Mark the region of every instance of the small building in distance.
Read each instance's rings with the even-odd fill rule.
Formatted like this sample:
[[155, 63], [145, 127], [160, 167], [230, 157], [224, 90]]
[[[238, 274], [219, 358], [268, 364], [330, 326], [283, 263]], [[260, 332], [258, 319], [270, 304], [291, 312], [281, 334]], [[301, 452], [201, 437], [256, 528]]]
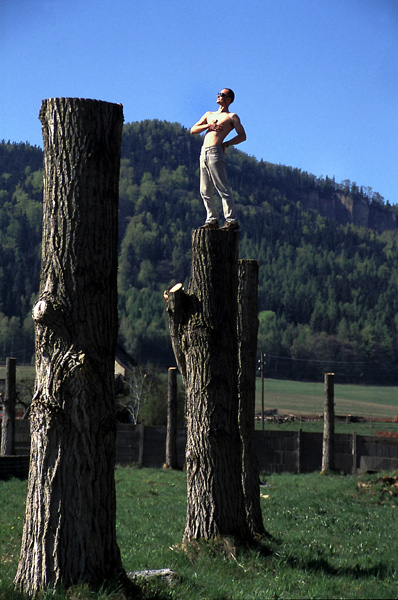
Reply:
[[127, 353], [121, 345], [118, 343], [116, 344], [115, 359], [115, 376], [122, 375], [124, 379], [130, 375], [134, 367], [138, 364], [136, 360]]

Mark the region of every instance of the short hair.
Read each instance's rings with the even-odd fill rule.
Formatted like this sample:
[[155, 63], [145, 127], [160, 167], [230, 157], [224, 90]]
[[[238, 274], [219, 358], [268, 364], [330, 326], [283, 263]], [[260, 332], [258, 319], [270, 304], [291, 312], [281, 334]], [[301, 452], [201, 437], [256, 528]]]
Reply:
[[233, 90], [232, 90], [229, 88], [225, 88], [228, 92], [228, 97], [231, 98], [231, 103], [233, 102], [235, 98], [235, 94], [234, 94]]

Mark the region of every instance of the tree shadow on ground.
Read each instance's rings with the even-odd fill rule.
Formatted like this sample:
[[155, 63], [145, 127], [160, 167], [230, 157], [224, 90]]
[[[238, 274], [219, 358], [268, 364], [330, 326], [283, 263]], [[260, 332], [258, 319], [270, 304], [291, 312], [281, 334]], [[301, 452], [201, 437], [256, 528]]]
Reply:
[[389, 575], [389, 568], [380, 561], [369, 567], [363, 567], [358, 564], [352, 566], [342, 567], [336, 567], [330, 564], [327, 559], [321, 556], [310, 559], [307, 561], [290, 556], [287, 560], [287, 563], [293, 568], [301, 569], [313, 572], [322, 572], [329, 575], [336, 576], [346, 576], [354, 578], [383, 578]]

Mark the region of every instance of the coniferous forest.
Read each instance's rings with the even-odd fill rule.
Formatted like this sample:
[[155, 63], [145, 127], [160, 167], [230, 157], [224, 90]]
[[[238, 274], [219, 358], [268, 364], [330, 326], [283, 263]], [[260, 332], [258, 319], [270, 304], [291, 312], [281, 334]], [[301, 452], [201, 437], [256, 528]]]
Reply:
[[[240, 257], [255, 259], [260, 262], [258, 351], [266, 355], [265, 376], [320, 381], [325, 371], [334, 371], [339, 382], [398, 385], [398, 250], [395, 206], [389, 206], [379, 194], [348, 181], [337, 183], [331, 178], [319, 178], [294, 168], [257, 160], [234, 148], [227, 149], [227, 171], [238, 209], [240, 225]], [[199, 155], [202, 140], [178, 124], [153, 120], [126, 124], [123, 129], [119, 209], [119, 296], [120, 342], [138, 361], [155, 363], [165, 367], [174, 365], [162, 292], [172, 284], [180, 281], [187, 285], [190, 273], [191, 232], [204, 223], [205, 213], [199, 193]], [[43, 152], [39, 147], [2, 141], [0, 147], [0, 362], [13, 355], [21, 362], [31, 362], [34, 354], [34, 331], [31, 312], [39, 286], [41, 249]], [[337, 198], [343, 198], [345, 207], [357, 205], [376, 217], [372, 222], [390, 226], [365, 226], [354, 217], [355, 210], [334, 211], [334, 218], [324, 216]], [[323, 211], [314, 205], [314, 197], [321, 200]]]

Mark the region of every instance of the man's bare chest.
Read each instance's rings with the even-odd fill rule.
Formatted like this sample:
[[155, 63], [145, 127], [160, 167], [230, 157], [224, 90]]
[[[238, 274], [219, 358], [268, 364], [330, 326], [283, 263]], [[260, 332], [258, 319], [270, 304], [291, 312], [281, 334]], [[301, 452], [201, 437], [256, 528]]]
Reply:
[[212, 112], [207, 118], [207, 122], [210, 124], [217, 123], [221, 125], [227, 129], [227, 128], [231, 130], [233, 129], [233, 125], [231, 117], [228, 115], [217, 112]]

